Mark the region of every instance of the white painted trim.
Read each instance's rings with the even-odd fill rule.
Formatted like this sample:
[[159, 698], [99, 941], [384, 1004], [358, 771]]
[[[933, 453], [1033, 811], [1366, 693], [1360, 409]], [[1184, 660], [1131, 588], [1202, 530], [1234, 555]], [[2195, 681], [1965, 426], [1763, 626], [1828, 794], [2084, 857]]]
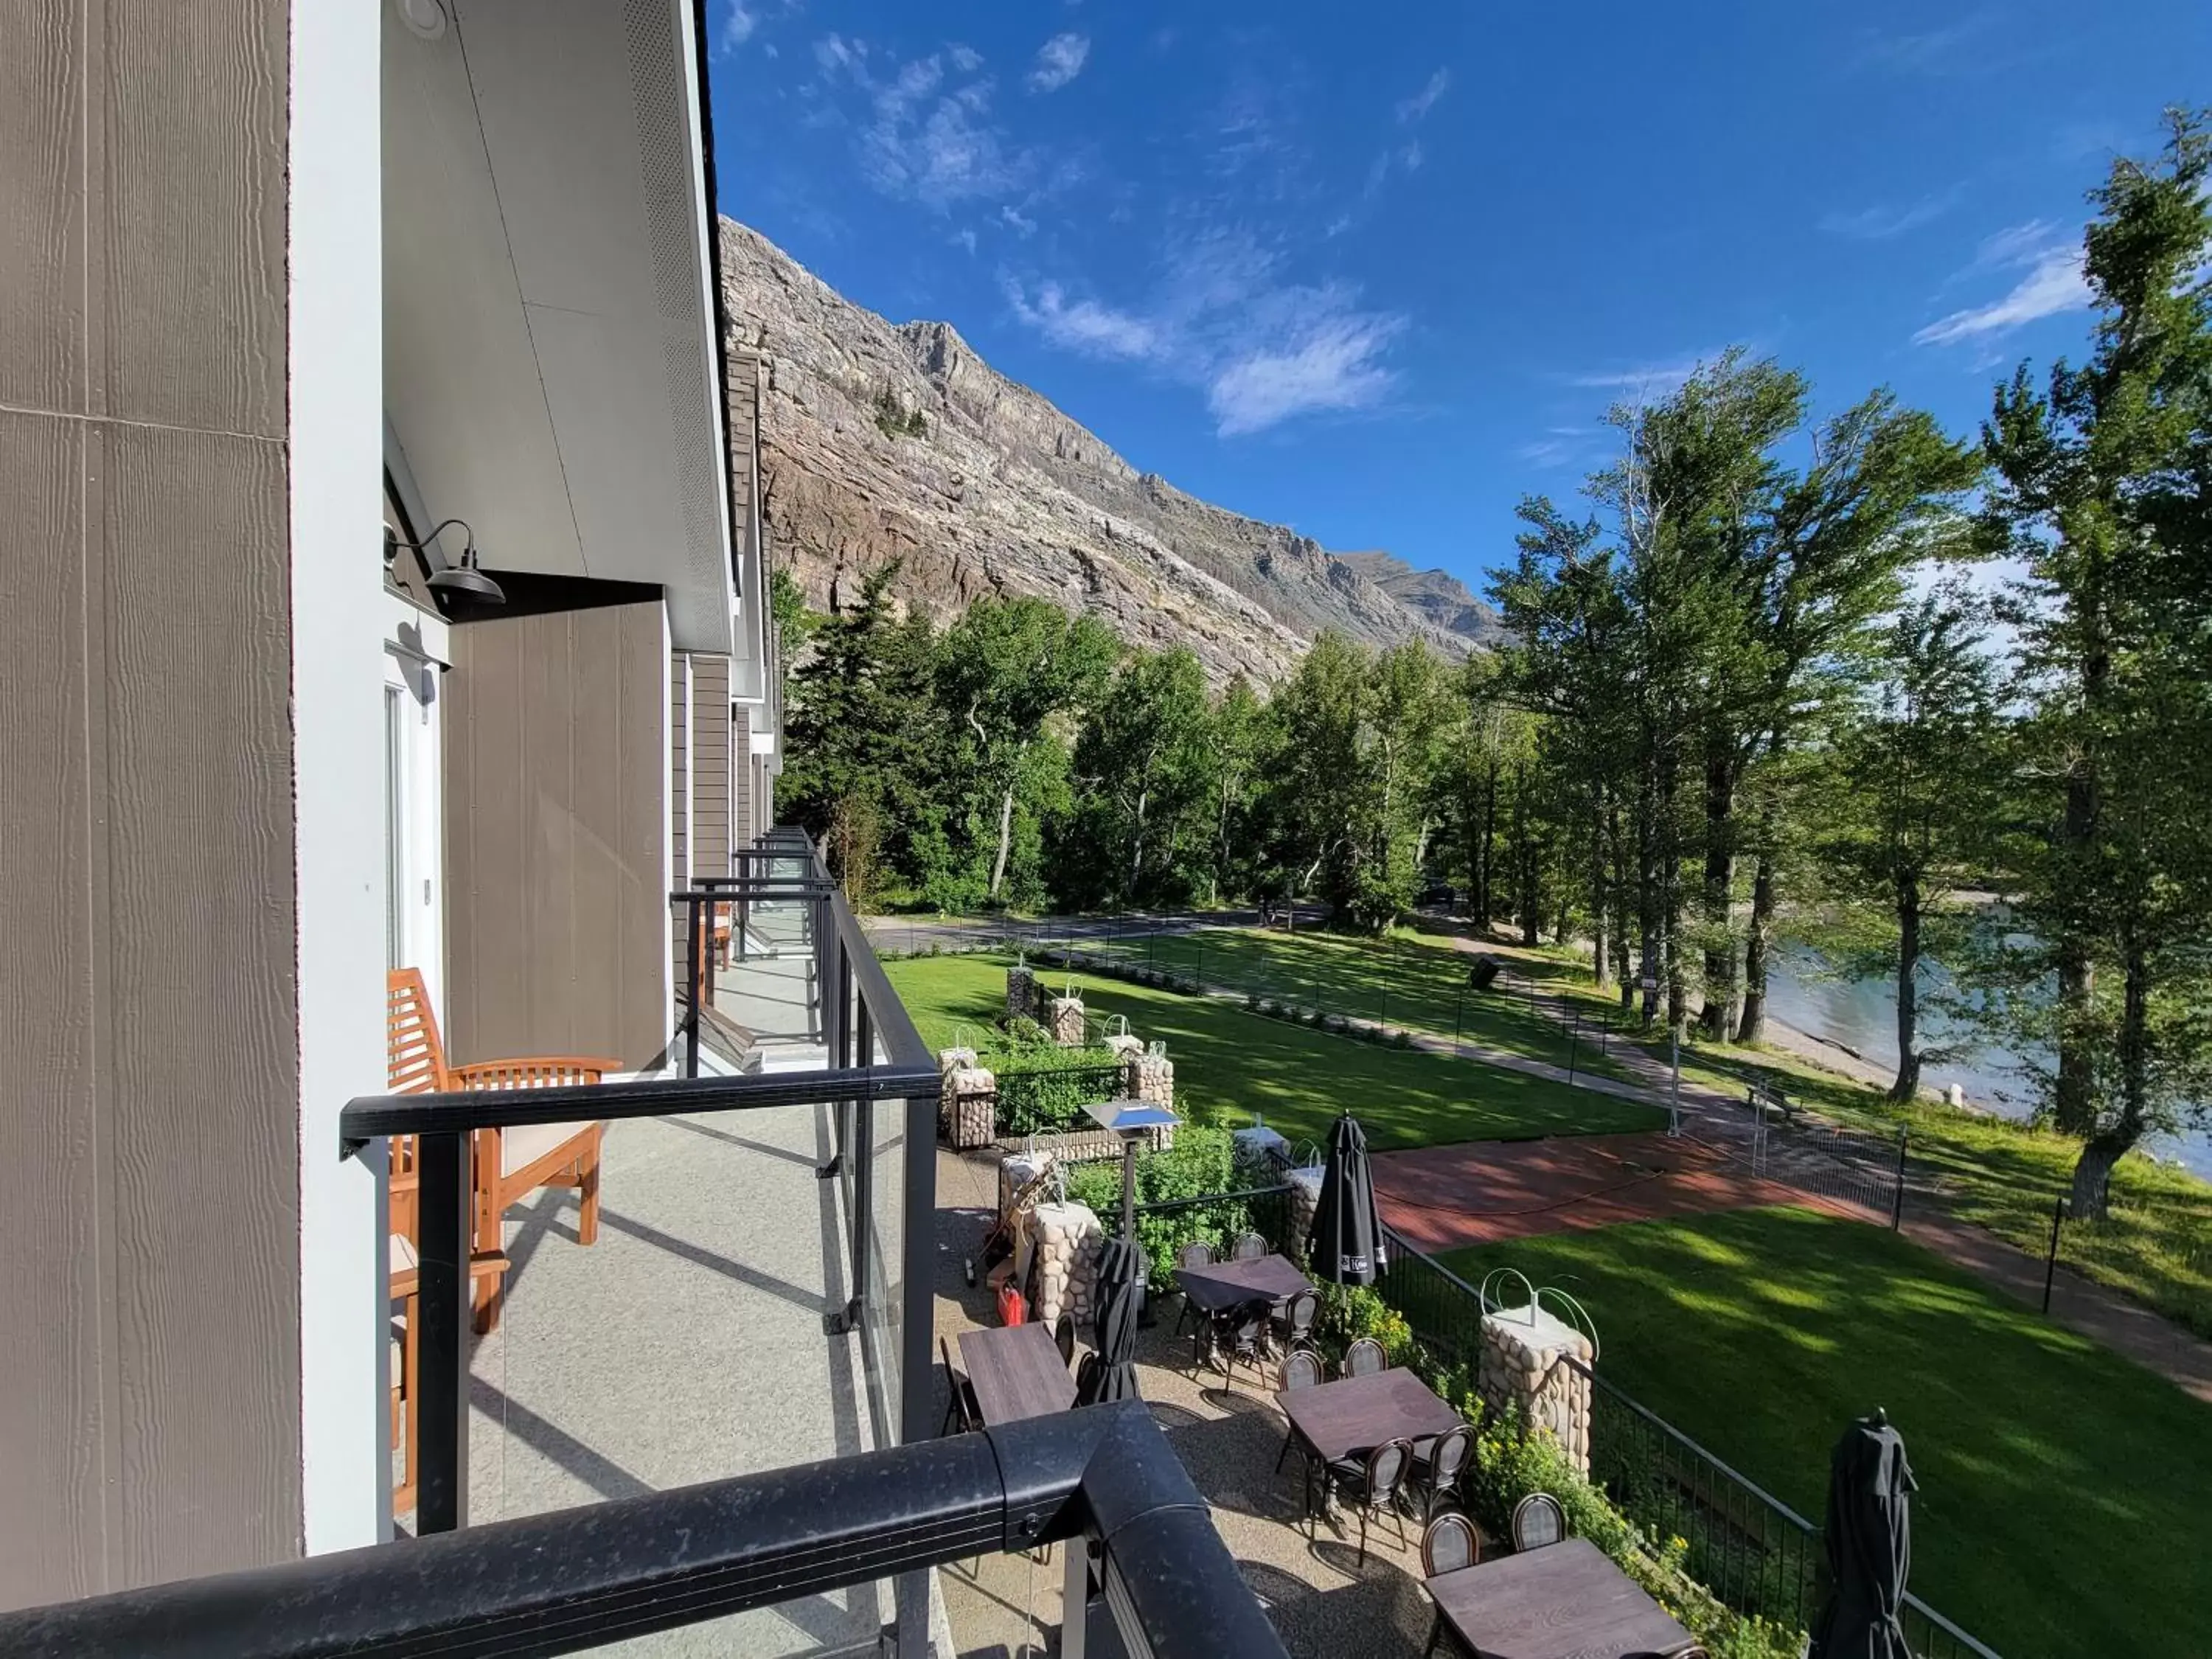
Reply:
[[[673, 781], [674, 769], [672, 723], [670, 696], [663, 695], [658, 704], [658, 752], [661, 757], [663, 842], [663, 921], [675, 915], [664, 896], [679, 885], [674, 851]], [[677, 1033], [675, 942], [672, 932], [664, 931], [670, 947], [659, 951], [657, 957], [663, 982], [664, 1030], [672, 1045]], [[661, 634], [659, 661], [673, 664], [673, 641], [667, 607], [664, 602], [658, 610]], [[687, 745], [691, 738], [689, 715], [689, 656], [684, 659]], [[685, 800], [687, 814], [691, 794], [687, 757]], [[687, 854], [690, 841], [687, 831]]]
[[292, 0], [290, 44], [289, 331], [292, 666], [300, 1062], [301, 1546], [311, 1553], [375, 1543], [388, 1528], [390, 1467], [386, 1441], [386, 1274], [380, 1170], [374, 1160], [339, 1161], [337, 1115], [348, 1098], [383, 1087], [384, 863], [382, 844], [382, 362], [379, 0]]

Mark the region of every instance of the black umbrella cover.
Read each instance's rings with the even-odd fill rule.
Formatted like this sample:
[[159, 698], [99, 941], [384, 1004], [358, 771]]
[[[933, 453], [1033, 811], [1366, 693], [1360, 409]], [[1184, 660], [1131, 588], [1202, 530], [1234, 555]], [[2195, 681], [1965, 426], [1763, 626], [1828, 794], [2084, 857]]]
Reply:
[[1333, 1129], [1309, 1241], [1309, 1271], [1317, 1279], [1347, 1285], [1372, 1285], [1383, 1266], [1382, 1232], [1374, 1193], [1364, 1132], [1348, 1112], [1340, 1116]]
[[1814, 1625], [1809, 1659], [1912, 1659], [1900, 1618], [1910, 1562], [1910, 1494], [1917, 1489], [1901, 1437], [1880, 1413], [1855, 1422], [1838, 1440], [1832, 1455], [1824, 1545], [1832, 1583], [1830, 1596]]
[[1118, 1400], [1140, 1398], [1134, 1364], [1145, 1267], [1143, 1254], [1134, 1241], [1118, 1237], [1107, 1242], [1101, 1253], [1097, 1291], [1096, 1346], [1079, 1370], [1077, 1405], [1086, 1406]]

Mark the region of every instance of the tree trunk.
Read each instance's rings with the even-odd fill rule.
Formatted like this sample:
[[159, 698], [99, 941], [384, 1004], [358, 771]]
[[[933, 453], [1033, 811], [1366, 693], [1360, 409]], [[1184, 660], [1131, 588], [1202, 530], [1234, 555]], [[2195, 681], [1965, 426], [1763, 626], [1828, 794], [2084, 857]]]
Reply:
[[2075, 1171], [2070, 1202], [2072, 1216], [2077, 1219], [2104, 1219], [2108, 1213], [2110, 1174], [2118, 1159], [2138, 1143], [2147, 1125], [2148, 1105], [2148, 1011], [2151, 980], [2148, 957], [2131, 927], [2124, 927], [2121, 947], [2124, 981], [2122, 1020], [2118, 1037], [2120, 1112], [2116, 1121], [2088, 1136]]
[[1608, 988], [1610, 981], [1607, 945], [1609, 915], [1607, 890], [1607, 853], [1605, 793], [1601, 782], [1593, 789], [1593, 810], [1589, 823], [1590, 842], [1589, 895], [1595, 987], [1601, 991]]
[[1617, 800], [1609, 805], [1609, 836], [1612, 848], [1613, 908], [1615, 919], [1613, 943], [1613, 964], [1622, 1012], [1625, 1015], [1633, 1006], [1635, 976], [1631, 948], [1627, 901], [1631, 887], [1628, 845], [1621, 830], [1620, 809]]
[[1643, 1026], [1648, 1030], [1656, 1021], [1663, 948], [1661, 927], [1661, 908], [1652, 794], [1648, 778], [1642, 786], [1638, 805], [1638, 925]]
[[1704, 998], [1699, 1029], [1710, 1041], [1727, 1041], [1736, 994], [1735, 949], [1729, 930], [1735, 848], [1734, 802], [1735, 778], [1733, 748], [1718, 732], [1709, 737], [1705, 767], [1705, 856], [1702, 900], [1703, 919], [1710, 940], [1704, 952]]
[[2097, 1116], [2094, 1077], [2093, 1039], [2088, 1031], [2088, 1014], [2094, 986], [2094, 969], [2084, 942], [2076, 937], [2061, 940], [2057, 954], [2058, 1027], [2056, 1084], [2053, 1101], [2056, 1126], [2064, 1133], [2086, 1136], [2094, 1134]]
[[1772, 921], [1776, 903], [1775, 872], [1771, 855], [1763, 849], [1758, 859], [1753, 884], [1751, 918], [1746, 941], [1744, 994], [1736, 1042], [1746, 1044], [1757, 1043], [1763, 1039]]
[[1897, 1027], [1899, 1056], [1896, 1075], [1887, 1097], [1898, 1103], [1911, 1103], [1917, 1096], [1921, 1062], [1917, 1046], [1917, 967], [1920, 954], [1921, 906], [1917, 881], [1908, 877], [1898, 884], [1897, 915], [1900, 932], [1897, 969]]
[[1486, 769], [1482, 826], [1480, 840], [1480, 857], [1475, 873], [1477, 891], [1475, 917], [1480, 927], [1486, 930], [1492, 917], [1494, 898], [1493, 880], [1498, 769], [1495, 756], [1491, 757]]
[[1003, 793], [999, 821], [997, 848], [988, 892], [989, 900], [994, 904], [999, 901], [1010, 849], [1011, 825], [1015, 791], [1010, 783]]

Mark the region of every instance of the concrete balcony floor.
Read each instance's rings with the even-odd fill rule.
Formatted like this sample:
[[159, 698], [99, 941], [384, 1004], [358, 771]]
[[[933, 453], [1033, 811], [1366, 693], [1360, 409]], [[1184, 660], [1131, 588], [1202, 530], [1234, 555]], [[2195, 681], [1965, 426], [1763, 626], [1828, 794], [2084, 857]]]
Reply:
[[[469, 1432], [469, 1520], [479, 1523], [854, 1453], [872, 1446], [858, 1337], [825, 1335], [823, 1312], [844, 1303], [846, 1217], [838, 1183], [815, 1177], [831, 1146], [828, 1109], [804, 1107], [611, 1123], [605, 1143], [599, 1240], [587, 1249], [577, 1244], [578, 1200], [572, 1192], [546, 1188], [509, 1211], [505, 1234], [512, 1266], [501, 1324], [474, 1349]], [[868, 1586], [626, 1643], [605, 1652], [754, 1656], [870, 1650], [890, 1612], [887, 1593]]]

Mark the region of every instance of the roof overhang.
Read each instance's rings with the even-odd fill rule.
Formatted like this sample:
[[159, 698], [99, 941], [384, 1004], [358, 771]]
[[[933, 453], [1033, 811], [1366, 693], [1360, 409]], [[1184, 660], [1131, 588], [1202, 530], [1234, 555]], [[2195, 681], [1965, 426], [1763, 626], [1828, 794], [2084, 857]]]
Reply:
[[727, 653], [732, 647], [733, 565], [697, 21], [693, 0], [442, 0], [443, 26], [416, 27], [429, 0], [384, 6], [382, 107], [386, 399], [388, 416], [428, 513], [469, 521], [485, 568], [659, 585], [677, 647]]

